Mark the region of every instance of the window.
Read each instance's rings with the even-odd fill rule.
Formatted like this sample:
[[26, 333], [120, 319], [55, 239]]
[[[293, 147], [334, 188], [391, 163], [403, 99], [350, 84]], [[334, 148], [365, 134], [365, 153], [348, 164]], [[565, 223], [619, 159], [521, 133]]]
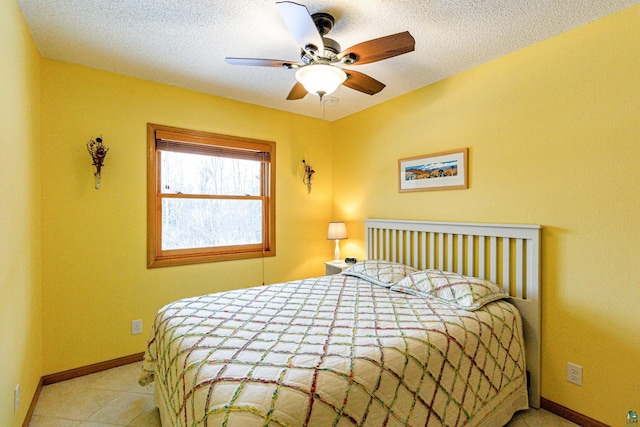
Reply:
[[148, 267], [156, 267], [270, 256], [275, 256], [275, 143], [157, 125], [148, 123], [148, 244]]

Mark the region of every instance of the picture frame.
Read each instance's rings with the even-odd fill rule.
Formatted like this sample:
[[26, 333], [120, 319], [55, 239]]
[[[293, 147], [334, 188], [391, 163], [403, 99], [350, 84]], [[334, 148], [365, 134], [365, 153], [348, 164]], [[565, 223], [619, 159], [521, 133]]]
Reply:
[[441, 190], [464, 189], [468, 188], [468, 148], [464, 148], [454, 150], [418, 156], [400, 159], [398, 160], [399, 192], [408, 192]]

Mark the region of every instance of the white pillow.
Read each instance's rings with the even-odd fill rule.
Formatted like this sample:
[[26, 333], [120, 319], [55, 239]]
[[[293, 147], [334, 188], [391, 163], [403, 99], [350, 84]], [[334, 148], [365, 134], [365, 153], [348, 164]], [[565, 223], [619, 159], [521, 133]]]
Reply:
[[509, 296], [502, 288], [493, 282], [455, 273], [436, 270], [424, 270], [409, 275], [392, 286], [392, 290], [435, 299], [454, 307], [472, 311], [476, 310], [488, 303], [496, 300], [505, 298]]
[[416, 269], [407, 265], [383, 260], [365, 260], [357, 263], [343, 271], [341, 274], [360, 278], [380, 286], [389, 287], [404, 278], [409, 274], [417, 271]]

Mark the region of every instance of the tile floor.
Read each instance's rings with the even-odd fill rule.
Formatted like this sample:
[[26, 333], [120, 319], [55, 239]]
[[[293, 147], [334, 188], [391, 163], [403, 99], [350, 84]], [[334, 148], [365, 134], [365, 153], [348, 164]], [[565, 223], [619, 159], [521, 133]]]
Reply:
[[49, 385], [43, 387], [30, 422], [29, 426], [66, 427], [77, 426], [88, 427], [111, 426], [161, 426], [159, 414], [153, 402], [153, 386], [141, 387], [137, 382], [140, 372], [141, 362], [139, 362]]
[[[138, 362], [89, 375], [45, 386], [42, 390], [30, 423], [31, 427], [59, 427], [142, 426], [160, 426], [159, 414], [153, 403], [153, 386], [142, 387], [137, 384], [141, 362]], [[547, 411], [530, 409], [532, 410], [518, 412], [506, 427], [567, 427], [576, 425]]]

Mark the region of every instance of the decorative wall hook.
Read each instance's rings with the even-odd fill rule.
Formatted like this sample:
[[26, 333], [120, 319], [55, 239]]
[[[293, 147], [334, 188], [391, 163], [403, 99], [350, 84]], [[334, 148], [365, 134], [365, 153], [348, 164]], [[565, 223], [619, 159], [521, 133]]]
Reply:
[[304, 159], [303, 158], [302, 162], [304, 166], [303, 182], [307, 187], [309, 195], [311, 191], [312, 180], [312, 177], [315, 172], [311, 165], [306, 163]]
[[103, 167], [103, 163], [109, 148], [103, 145], [102, 138], [101, 136], [93, 140], [92, 138], [86, 145], [87, 149], [93, 160], [93, 164], [96, 168], [96, 172], [94, 173], [95, 181], [95, 189], [98, 190], [100, 189], [101, 179], [101, 168]]

